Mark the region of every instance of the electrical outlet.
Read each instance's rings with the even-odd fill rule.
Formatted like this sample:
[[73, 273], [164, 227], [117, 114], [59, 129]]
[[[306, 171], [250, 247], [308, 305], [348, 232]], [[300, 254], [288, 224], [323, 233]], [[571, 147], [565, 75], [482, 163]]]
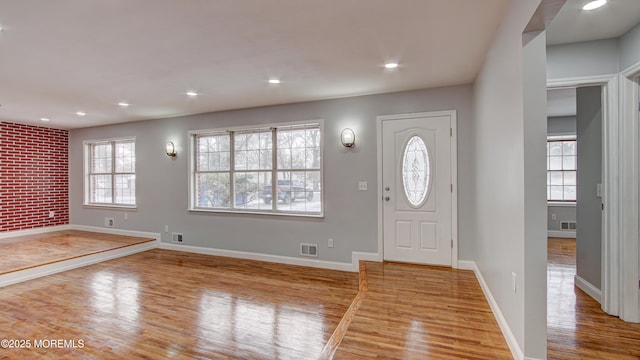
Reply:
[[114, 218], [106, 217], [104, 219], [104, 226], [107, 227], [114, 227]]
[[368, 187], [368, 183], [365, 181], [359, 181], [358, 186], [359, 190], [362, 191], [367, 191]]
[[516, 293], [517, 293], [517, 276], [515, 272], [512, 272], [512, 282], [513, 292]]
[[167, 225], [165, 225], [164, 228], [165, 233], [168, 233], [169, 231], [169, 226]]
[[55, 211], [49, 211], [49, 218], [54, 218], [55, 216]]
[[551, 214], [551, 219], [552, 221], [556, 221], [557, 219], [557, 215], [555, 214]]
[[328, 248], [333, 248], [334, 246], [334, 240], [332, 239], [328, 239]]

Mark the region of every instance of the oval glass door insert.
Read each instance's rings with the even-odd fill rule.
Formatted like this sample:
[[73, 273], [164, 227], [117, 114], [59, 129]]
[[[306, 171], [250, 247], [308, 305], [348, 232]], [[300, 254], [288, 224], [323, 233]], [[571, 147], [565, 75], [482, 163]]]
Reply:
[[430, 166], [429, 153], [426, 145], [420, 136], [412, 136], [408, 141], [403, 152], [402, 163], [402, 179], [404, 191], [407, 199], [411, 206], [418, 207], [422, 205], [426, 199], [429, 191], [431, 171]]

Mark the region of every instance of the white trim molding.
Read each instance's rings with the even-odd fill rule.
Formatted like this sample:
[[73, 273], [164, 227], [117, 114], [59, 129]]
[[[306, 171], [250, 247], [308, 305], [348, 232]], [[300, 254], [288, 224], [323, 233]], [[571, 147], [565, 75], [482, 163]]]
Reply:
[[599, 303], [601, 303], [601, 298], [602, 294], [600, 289], [599, 289], [592, 284], [581, 277], [575, 274], [574, 282], [576, 287], [580, 289]]
[[69, 225], [57, 225], [59, 226], [54, 226], [28, 229], [12, 231], [2, 232], [0, 234], [0, 240], [4, 239], [9, 238], [46, 233], [57, 231], [69, 230], [72, 227]]
[[474, 261], [460, 260], [458, 263], [460, 269], [473, 271], [476, 277], [498, 324], [510, 350], [514, 359], [519, 359], [517, 360], [525, 359], [524, 354], [518, 343], [514, 334], [510, 328], [500, 308], [492, 294], [479, 269]]
[[604, 207], [602, 214], [602, 263], [601, 267], [602, 299], [602, 309], [612, 315], [618, 315], [621, 290], [619, 278], [624, 271], [624, 267], [619, 260], [621, 243], [620, 234], [620, 216], [623, 202], [628, 195], [621, 186], [621, 173], [622, 155], [625, 151], [620, 140], [624, 133], [621, 127], [623, 122], [619, 120], [618, 91], [618, 74], [609, 74], [607, 75], [592, 76], [547, 80], [547, 89], [599, 85], [603, 87], [603, 128], [603, 185], [603, 195], [602, 200]]
[[[619, 81], [620, 89], [620, 100], [619, 104], [621, 121], [620, 134], [621, 167], [620, 180], [621, 192], [624, 196], [621, 201], [620, 214], [620, 226], [619, 265], [622, 270], [618, 279], [620, 284], [619, 316], [622, 320], [633, 322], [640, 322], [640, 296], [638, 287], [640, 258], [638, 241], [640, 233], [639, 223], [640, 201], [640, 190], [638, 186], [640, 179], [640, 164], [639, 147], [640, 135], [638, 103], [640, 98], [640, 91], [638, 83], [638, 76], [640, 76], [640, 61], [632, 66], [620, 73]], [[607, 302], [607, 293], [603, 290], [604, 302]]]
[[91, 226], [81, 225], [69, 225], [69, 228], [75, 230], [92, 232], [109, 234], [127, 236], [138, 237], [153, 238], [159, 243], [161, 239], [161, 234], [157, 233], [122, 229]]
[[58, 273], [117, 258], [126, 256], [153, 249], [158, 245], [154, 240], [149, 242], [138, 244], [98, 253], [58, 262], [0, 275], [0, 287], [14, 284], [25, 281]]
[[568, 231], [552, 230], [548, 230], [548, 237], [561, 238], [576, 238], [576, 231]]
[[222, 249], [204, 247], [180, 244], [167, 243], [161, 242], [158, 247], [161, 249], [208, 255], [249, 260], [260, 261], [283, 264], [318, 268], [335, 270], [349, 272], [359, 272], [359, 260], [374, 261], [380, 261], [380, 256], [374, 253], [352, 252], [352, 263], [311, 259], [250, 252]]

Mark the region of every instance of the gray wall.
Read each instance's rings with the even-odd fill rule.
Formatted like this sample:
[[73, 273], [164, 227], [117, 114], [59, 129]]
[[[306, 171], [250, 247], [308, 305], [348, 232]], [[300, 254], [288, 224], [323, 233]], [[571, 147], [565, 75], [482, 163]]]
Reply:
[[564, 116], [562, 117], [547, 117], [547, 132], [549, 135], [560, 134], [576, 134], [576, 116]]
[[[533, 86], [531, 96], [545, 98], [544, 76], [544, 56], [541, 60], [537, 55], [545, 53], [538, 42], [523, 52], [522, 32], [541, 1], [513, 0], [508, 5], [486, 59], [475, 82], [474, 92], [473, 155], [475, 166], [472, 176], [473, 190], [471, 194], [475, 199], [471, 205], [477, 217], [473, 239], [476, 241], [474, 259], [514, 338], [520, 351], [533, 358], [546, 358], [546, 348], [546, 295], [546, 255], [544, 237], [529, 252], [525, 245], [525, 186], [533, 186], [534, 193], [540, 184], [535, 182], [525, 184], [525, 167], [531, 164], [523, 152], [533, 143], [525, 142], [525, 137], [531, 135], [540, 145], [534, 156], [544, 156], [545, 131], [538, 133], [539, 128], [533, 124], [534, 134], [525, 133], [524, 97], [524, 87]], [[539, 230], [544, 233], [546, 226], [544, 222], [544, 192], [531, 204], [534, 208], [542, 205], [541, 209], [529, 209], [535, 214], [534, 221], [539, 221], [538, 210], [542, 215], [542, 223], [538, 224]], [[539, 108], [531, 111], [543, 111], [541, 121], [544, 127], [546, 117], [544, 100], [528, 102], [529, 110], [537, 101]], [[541, 76], [542, 89], [537, 89], [535, 80], [525, 82], [523, 78], [531, 70], [531, 77]], [[512, 285], [512, 273], [518, 277], [518, 290], [514, 292]], [[544, 162], [530, 165], [538, 167], [539, 175], [544, 177]], [[532, 63], [523, 64], [523, 56], [533, 56]], [[538, 312], [525, 313], [533, 309], [542, 309]]]
[[623, 71], [636, 63], [640, 62], [640, 23], [631, 30], [621, 37], [620, 42], [620, 70]]
[[[552, 230], [557, 231], [561, 230], [561, 221], [576, 221], [576, 209], [574, 205], [560, 206], [556, 206], [548, 205], [547, 218], [548, 230]], [[549, 135], [558, 134], [576, 134], [576, 116], [568, 116], [566, 117], [549, 117], [547, 120], [547, 132]], [[551, 219], [554, 213], [556, 216], [556, 220]]]
[[[72, 224], [102, 226], [106, 216], [115, 217], [115, 228], [162, 233], [162, 242], [170, 242], [169, 234], [164, 232], [164, 224], [168, 225], [170, 230], [184, 233], [185, 244], [198, 246], [295, 257], [299, 256], [299, 242], [317, 243], [319, 247], [319, 259], [351, 263], [351, 251], [377, 252], [378, 235], [377, 226], [377, 163], [376, 116], [380, 115], [453, 109], [458, 111], [459, 203], [459, 254], [461, 259], [473, 259], [472, 242], [474, 231], [470, 225], [473, 211], [466, 201], [473, 197], [472, 171], [472, 86], [458, 86], [453, 87], [265, 107], [72, 130], [70, 136], [70, 215]], [[316, 119], [324, 119], [324, 157], [325, 215], [323, 219], [266, 215], [229, 214], [188, 212], [188, 161], [187, 132], [191, 130]], [[137, 176], [137, 211], [129, 213], [127, 221], [122, 210], [83, 208], [83, 159], [82, 140], [110, 138], [121, 136], [136, 136]], [[355, 129], [357, 141], [355, 150], [347, 150], [340, 144], [339, 135], [344, 126]], [[164, 143], [172, 139], [178, 147], [178, 155], [174, 160], [164, 155]], [[368, 191], [358, 191], [358, 181], [368, 181]], [[334, 238], [335, 248], [327, 248], [327, 238]]]
[[604, 40], [549, 46], [547, 49], [547, 79], [559, 79], [564, 78], [614, 74], [618, 73], [618, 39], [610, 39]]
[[[547, 216], [548, 230], [557, 231], [561, 231], [561, 221], [573, 221], [577, 223], [576, 206], [572, 205], [562, 206], [558, 206], [548, 205], [547, 208]], [[551, 216], [555, 214], [556, 216], [556, 220], [553, 220]]]
[[596, 184], [602, 183], [602, 120], [601, 87], [597, 86], [577, 88], [577, 137], [578, 141], [577, 204], [576, 208], [577, 216], [576, 256], [577, 266], [577, 274], [597, 288], [601, 288], [601, 252], [602, 240], [601, 235], [602, 227], [601, 198], [596, 196]]
[[524, 313], [525, 317], [525, 356], [529, 358], [544, 359], [547, 352], [547, 326], [546, 275], [547, 257], [546, 191], [547, 179], [546, 172], [541, 170], [546, 168], [547, 108], [546, 75], [546, 33], [542, 32], [533, 40], [524, 46], [523, 63], [524, 126], [523, 130], [524, 148], [524, 249], [525, 257], [524, 288], [520, 287], [525, 293]]

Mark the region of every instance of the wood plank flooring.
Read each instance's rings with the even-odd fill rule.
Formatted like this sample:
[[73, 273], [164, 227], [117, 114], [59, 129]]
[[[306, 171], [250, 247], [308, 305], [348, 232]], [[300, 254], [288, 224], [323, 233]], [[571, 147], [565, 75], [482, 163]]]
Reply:
[[352, 321], [333, 359], [513, 359], [473, 272], [446, 268], [393, 263], [380, 263], [366, 262], [368, 291]]
[[144, 238], [98, 233], [74, 230], [66, 230], [34, 235], [23, 236], [0, 240], [0, 275], [75, 258], [156, 240], [151, 238]]
[[547, 302], [548, 312], [548, 359], [560, 359], [564, 360], [579, 359], [640, 359], [640, 324], [634, 324], [625, 322], [616, 317], [608, 315], [601, 310], [600, 304], [574, 285], [574, 277], [576, 273], [575, 253], [576, 249], [575, 239], [548, 238], [548, 298]]
[[84, 347], [80, 349], [0, 349], [0, 359], [102, 359], [106, 358], [189, 359], [316, 359], [358, 291], [358, 274], [176, 252], [157, 249], [9, 286], [0, 289], [0, 339], [48, 339], [83, 340]]

